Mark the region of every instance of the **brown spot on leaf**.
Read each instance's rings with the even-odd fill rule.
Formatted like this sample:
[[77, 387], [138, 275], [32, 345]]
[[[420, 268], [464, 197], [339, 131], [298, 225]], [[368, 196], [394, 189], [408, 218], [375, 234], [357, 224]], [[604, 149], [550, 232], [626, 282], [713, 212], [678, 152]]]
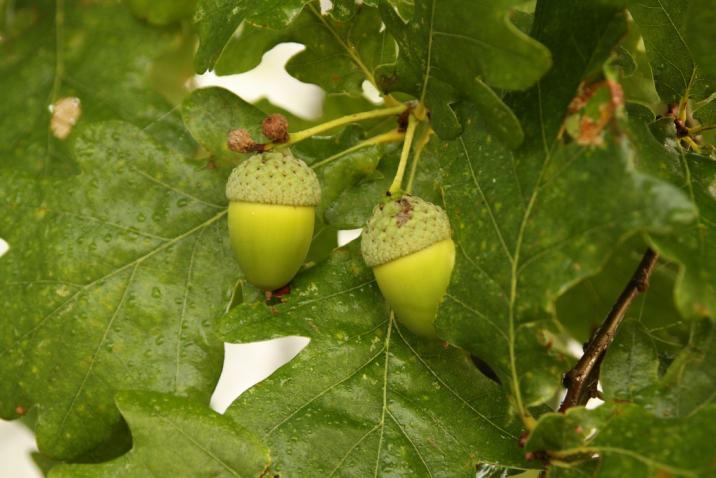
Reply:
[[81, 103], [79, 98], [75, 97], [66, 97], [58, 100], [50, 106], [51, 117], [50, 122], [50, 127], [55, 137], [61, 140], [67, 139], [74, 126], [81, 116]]
[[22, 405], [17, 405], [15, 409], [16, 414], [20, 416], [24, 416], [27, 412], [27, 408]]
[[624, 95], [620, 84], [609, 80], [605, 80], [594, 83], [580, 85], [578, 93], [571, 102], [568, 108], [568, 114], [565, 124], [566, 129], [570, 136], [580, 145], [603, 147], [605, 143], [604, 132], [606, 128], [612, 121], [618, 111], [624, 104]]

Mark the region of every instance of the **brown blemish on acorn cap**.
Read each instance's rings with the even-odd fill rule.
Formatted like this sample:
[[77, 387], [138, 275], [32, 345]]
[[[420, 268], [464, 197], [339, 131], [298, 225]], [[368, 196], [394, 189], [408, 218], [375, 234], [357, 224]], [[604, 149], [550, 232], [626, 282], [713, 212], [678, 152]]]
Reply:
[[314, 171], [302, 161], [294, 157], [289, 150], [254, 155], [241, 163], [233, 170], [228, 180], [226, 188], [226, 196], [229, 201], [296, 206], [317, 206], [320, 202], [321, 193], [319, 181]]
[[405, 195], [401, 198], [376, 207], [363, 232], [361, 242], [361, 249], [366, 264], [371, 267], [377, 266], [424, 249], [438, 242], [451, 237], [449, 220], [444, 210], [438, 206], [414, 196]]

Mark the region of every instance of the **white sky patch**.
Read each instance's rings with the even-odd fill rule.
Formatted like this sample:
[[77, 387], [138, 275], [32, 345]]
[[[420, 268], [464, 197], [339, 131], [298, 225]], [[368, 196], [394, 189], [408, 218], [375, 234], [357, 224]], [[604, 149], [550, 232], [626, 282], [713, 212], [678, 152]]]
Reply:
[[7, 242], [0, 238], [0, 256], [4, 255], [9, 249], [9, 246]]
[[306, 48], [302, 45], [297, 43], [281, 43], [265, 53], [260, 64], [252, 70], [241, 74], [222, 76], [218, 76], [212, 72], [195, 76], [196, 85], [200, 88], [215, 86], [226, 88], [239, 96], [246, 101], [252, 103], [265, 99], [295, 115], [305, 119], [311, 120], [319, 118], [322, 114], [322, 105], [325, 95], [323, 89], [316, 85], [301, 82], [287, 73], [285, 67], [288, 60]]
[[310, 340], [303, 337], [284, 337], [267, 341], [242, 344], [225, 344], [225, 353], [224, 364], [221, 375], [211, 399], [211, 407], [218, 412], [223, 414], [230, 404], [245, 391], [268, 377], [279, 368], [291, 360], [302, 350], [307, 346]]
[[362, 229], [358, 229], [346, 230], [342, 230], [338, 231], [338, 245], [341, 246], [345, 245], [351, 242], [359, 237], [361, 233]]
[[384, 103], [383, 99], [380, 93], [376, 87], [368, 80], [364, 80], [362, 84], [362, 88], [364, 97], [373, 104], [378, 105]]
[[35, 439], [31, 431], [25, 426], [18, 421], [4, 421], [0, 420], [0, 475], [16, 478], [40, 478], [43, 476], [30, 458], [30, 453], [37, 451], [37, 447], [35, 443]]

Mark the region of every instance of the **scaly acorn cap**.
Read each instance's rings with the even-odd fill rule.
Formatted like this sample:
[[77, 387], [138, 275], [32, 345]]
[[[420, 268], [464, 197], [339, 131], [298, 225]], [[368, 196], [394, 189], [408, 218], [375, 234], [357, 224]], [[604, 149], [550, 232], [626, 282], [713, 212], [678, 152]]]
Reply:
[[229, 201], [294, 206], [317, 206], [320, 202], [321, 193], [319, 181], [314, 171], [301, 160], [294, 157], [289, 151], [279, 152], [268, 152], [252, 156], [238, 165], [232, 172], [228, 180], [226, 188], [226, 196]]
[[440, 207], [414, 196], [405, 195], [400, 199], [376, 206], [372, 215], [362, 233], [361, 248], [363, 257], [368, 267], [374, 267], [411, 254], [426, 248], [438, 242], [451, 237], [450, 223], [445, 211]]

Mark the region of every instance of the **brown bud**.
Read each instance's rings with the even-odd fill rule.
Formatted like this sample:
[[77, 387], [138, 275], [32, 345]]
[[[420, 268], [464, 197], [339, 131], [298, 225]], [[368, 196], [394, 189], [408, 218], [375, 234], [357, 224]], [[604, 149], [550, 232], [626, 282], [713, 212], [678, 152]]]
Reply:
[[272, 141], [276, 143], [284, 143], [289, 140], [288, 125], [288, 121], [286, 117], [280, 114], [273, 114], [268, 116], [263, 120], [262, 129], [263, 134]]
[[255, 142], [248, 131], [244, 129], [236, 129], [229, 132], [227, 143], [230, 150], [236, 152], [245, 153], [250, 152], [255, 150], [256, 143]]

